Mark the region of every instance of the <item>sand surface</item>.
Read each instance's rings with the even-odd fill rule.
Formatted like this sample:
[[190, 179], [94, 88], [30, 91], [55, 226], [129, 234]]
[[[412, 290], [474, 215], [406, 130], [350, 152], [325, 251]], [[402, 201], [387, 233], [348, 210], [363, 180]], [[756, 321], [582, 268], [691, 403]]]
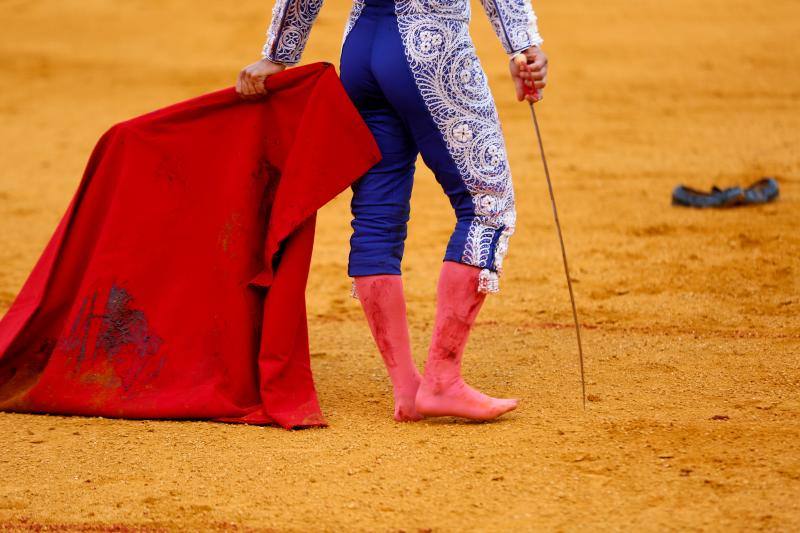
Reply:
[[[527, 108], [514, 102], [505, 57], [478, 4], [473, 7], [474, 36], [495, 94], [507, 139], [518, 199], [519, 224], [506, 265], [503, 292], [485, 305], [464, 360], [467, 380], [492, 394], [522, 397], [522, 408], [494, 424], [475, 424], [443, 420], [403, 425], [392, 422], [390, 388], [358, 303], [350, 298], [345, 268], [349, 233], [348, 192], [322, 210], [308, 294], [313, 364], [328, 429], [298, 432], [197, 422], [157, 422], [0, 414], [0, 530], [228, 529], [421, 531], [500, 530], [800, 530], [800, 46], [797, 39], [800, 4], [794, 0], [610, 0], [605, 2], [538, 0], [536, 6], [552, 63], [550, 87], [539, 111], [558, 194], [584, 330], [590, 403], [581, 411], [574, 335], [558, 246]], [[239, 68], [257, 57], [270, 9], [269, 1], [151, 0], [3, 0], [0, 7], [0, 310], [7, 309], [64, 211], [96, 139], [115, 122], [188, 97], [231, 85]], [[436, 276], [453, 216], [433, 177], [422, 168], [417, 175], [405, 267], [413, 345], [421, 366], [431, 332]], [[670, 190], [680, 182], [700, 187], [746, 183], [764, 175], [777, 175], [783, 190], [780, 202], [756, 208], [703, 212], [670, 207]], [[329, 60], [336, 63], [348, 2], [327, 0], [303, 61]]]

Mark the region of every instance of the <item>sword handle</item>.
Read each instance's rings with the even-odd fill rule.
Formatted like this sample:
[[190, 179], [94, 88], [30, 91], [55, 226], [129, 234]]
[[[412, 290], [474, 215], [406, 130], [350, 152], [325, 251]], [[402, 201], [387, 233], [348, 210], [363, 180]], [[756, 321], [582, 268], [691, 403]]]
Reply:
[[534, 98], [534, 102], [537, 102], [541, 100], [541, 94], [538, 88], [534, 87], [530, 87], [524, 84], [524, 91], [526, 96], [533, 96]]
[[[541, 94], [540, 90], [533, 85], [527, 85], [526, 80], [523, 80], [523, 92], [524, 96], [532, 96], [535, 101], [531, 103], [537, 102], [541, 100]], [[519, 68], [522, 69], [527, 67], [527, 59], [524, 54], [520, 53], [513, 57], [513, 59]], [[533, 83], [532, 79], [530, 83]]]

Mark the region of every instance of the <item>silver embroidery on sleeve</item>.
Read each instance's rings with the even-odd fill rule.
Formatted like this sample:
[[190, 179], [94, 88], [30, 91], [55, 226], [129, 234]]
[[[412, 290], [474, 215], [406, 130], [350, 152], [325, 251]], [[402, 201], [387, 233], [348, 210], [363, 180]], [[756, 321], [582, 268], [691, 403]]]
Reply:
[[309, 36], [310, 30], [322, 6], [322, 0], [276, 0], [273, 10], [271, 22], [267, 32], [267, 40], [262, 51], [262, 57], [269, 60], [289, 65], [293, 65], [299, 62]]
[[501, 41], [506, 52], [510, 54], [524, 50], [532, 46], [542, 45], [543, 40], [538, 31], [537, 18], [532, 8], [530, 0], [480, 0], [495, 32]]
[[480, 279], [480, 291], [497, 292], [498, 278], [508, 246], [508, 239], [514, 230], [516, 218], [513, 189], [504, 140], [494, 102], [483, 70], [476, 55], [468, 30], [469, 4], [467, 0], [397, 0], [396, 7], [398, 25], [411, 71], [424, 101], [444, 139], [448, 149], [472, 197], [476, 215], [469, 229], [462, 259], [464, 263], [483, 268]]

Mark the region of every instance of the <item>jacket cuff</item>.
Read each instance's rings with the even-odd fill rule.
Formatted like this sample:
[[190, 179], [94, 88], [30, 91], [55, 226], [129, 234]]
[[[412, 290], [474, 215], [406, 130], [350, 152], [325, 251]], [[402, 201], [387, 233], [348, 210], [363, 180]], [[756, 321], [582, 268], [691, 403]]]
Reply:
[[532, 47], [541, 47], [542, 43], [544, 42], [541, 36], [538, 33], [530, 35], [529, 39], [528, 44], [521, 46], [518, 45], [516, 48], [508, 52], [509, 58]]
[[281, 64], [287, 66], [291, 66], [295, 65], [299, 63], [299, 59], [295, 60], [284, 57], [277, 54], [273, 53], [271, 43], [267, 42], [262, 49], [261, 58], [277, 64]]

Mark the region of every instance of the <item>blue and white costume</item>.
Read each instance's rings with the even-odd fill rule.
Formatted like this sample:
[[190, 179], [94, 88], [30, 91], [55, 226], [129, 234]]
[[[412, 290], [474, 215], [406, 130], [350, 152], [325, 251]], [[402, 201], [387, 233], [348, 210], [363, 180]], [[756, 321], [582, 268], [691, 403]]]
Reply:
[[[503, 260], [516, 222], [514, 195], [504, 141], [495, 105], [468, 31], [470, 15], [469, 0], [356, 0], [345, 30], [340, 69], [343, 85], [372, 132], [384, 158], [353, 186], [353, 214], [349, 276], [400, 274], [415, 163], [418, 153], [435, 175], [452, 204], [457, 220], [444, 259], [481, 267], [479, 291], [496, 293]], [[277, 0], [262, 57], [288, 66], [299, 61], [311, 27], [321, 7], [322, 0]], [[505, 51], [512, 55], [542, 42], [529, 0], [481, 0]]]

